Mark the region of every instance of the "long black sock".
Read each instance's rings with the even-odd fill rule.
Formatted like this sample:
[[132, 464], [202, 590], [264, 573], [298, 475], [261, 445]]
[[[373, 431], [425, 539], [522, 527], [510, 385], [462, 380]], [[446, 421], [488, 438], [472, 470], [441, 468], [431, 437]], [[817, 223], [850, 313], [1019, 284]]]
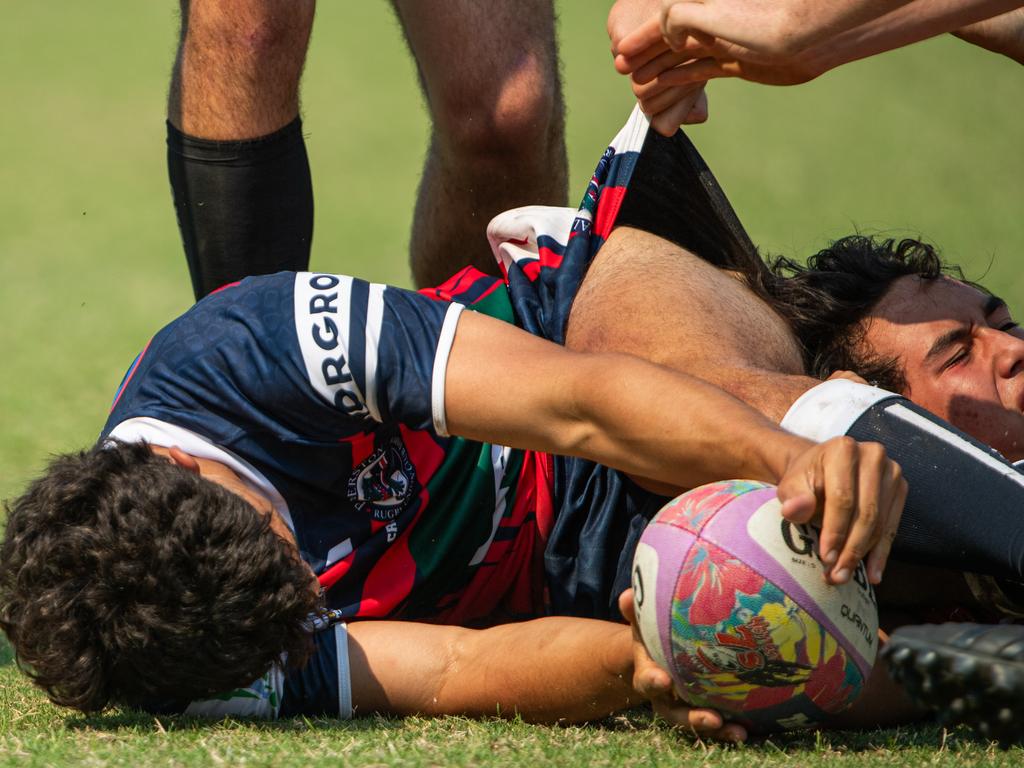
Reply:
[[843, 433], [860, 440], [882, 442], [891, 458], [899, 463], [908, 482], [909, 493], [893, 549], [893, 557], [950, 570], [966, 571], [1013, 579], [1024, 579], [1024, 475], [994, 450], [982, 444], [904, 398], [873, 387], [837, 379], [816, 386], [795, 402], [781, 425], [798, 434], [820, 441]]
[[174, 203], [196, 300], [223, 285], [250, 275], [308, 269], [313, 225], [313, 198], [309, 165], [302, 134], [301, 120], [297, 118], [282, 129], [265, 137], [240, 141], [214, 141], [190, 137], [167, 123], [168, 168]]

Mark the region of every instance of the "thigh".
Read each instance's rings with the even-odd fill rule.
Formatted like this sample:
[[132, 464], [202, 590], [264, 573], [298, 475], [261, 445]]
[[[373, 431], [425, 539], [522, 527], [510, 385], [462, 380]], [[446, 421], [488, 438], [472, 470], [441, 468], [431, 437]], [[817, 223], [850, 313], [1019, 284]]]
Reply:
[[728, 391], [773, 418], [779, 419], [795, 398], [816, 382], [804, 377], [800, 345], [784, 320], [763, 300], [754, 293], [737, 273], [723, 271], [671, 242], [641, 230], [621, 226], [615, 229], [592, 263], [572, 306], [566, 336], [566, 346], [583, 351], [612, 351], [629, 353], [700, 377]]
[[517, 87], [558, 89], [558, 67], [553, 0], [392, 0], [419, 69], [422, 85], [432, 112], [436, 114], [444, 109], [475, 101], [498, 107], [501, 99], [522, 96], [514, 92]]

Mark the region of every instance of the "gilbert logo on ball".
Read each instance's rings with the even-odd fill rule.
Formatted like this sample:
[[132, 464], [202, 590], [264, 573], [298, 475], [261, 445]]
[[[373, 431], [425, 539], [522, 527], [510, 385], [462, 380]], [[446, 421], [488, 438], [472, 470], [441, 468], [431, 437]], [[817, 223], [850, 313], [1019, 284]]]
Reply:
[[679, 496], [662, 509], [643, 532], [634, 557], [633, 586], [639, 629], [650, 656], [671, 673], [680, 694], [691, 704], [717, 709], [725, 716], [761, 732], [805, 727], [845, 709], [858, 695], [872, 667], [877, 649], [878, 618], [874, 594], [861, 565], [852, 581], [840, 586], [827, 585], [819, 555], [817, 530], [813, 526], [792, 524], [782, 518], [775, 487], [752, 481], [735, 480], [706, 485]]

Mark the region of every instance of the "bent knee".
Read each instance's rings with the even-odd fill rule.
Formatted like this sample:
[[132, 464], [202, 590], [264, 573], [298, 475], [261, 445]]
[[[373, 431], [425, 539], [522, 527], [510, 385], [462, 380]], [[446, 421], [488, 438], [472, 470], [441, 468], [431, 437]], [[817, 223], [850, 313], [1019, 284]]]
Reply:
[[556, 67], [533, 54], [524, 54], [504, 76], [485, 79], [477, 76], [452, 78], [438, 86], [428, 97], [434, 122], [435, 139], [445, 150], [459, 155], [482, 159], [492, 156], [502, 157], [506, 163], [510, 156], [525, 155], [536, 156], [539, 149], [560, 145], [563, 140], [563, 105]]
[[290, 62], [301, 71], [312, 25], [315, 5], [314, 0], [281, 4], [255, 0], [237, 0], [233, 2], [192, 1], [188, 7], [185, 40], [190, 47], [201, 48], [206, 56], [213, 56], [247, 69], [258, 67], [262, 64], [276, 69]]

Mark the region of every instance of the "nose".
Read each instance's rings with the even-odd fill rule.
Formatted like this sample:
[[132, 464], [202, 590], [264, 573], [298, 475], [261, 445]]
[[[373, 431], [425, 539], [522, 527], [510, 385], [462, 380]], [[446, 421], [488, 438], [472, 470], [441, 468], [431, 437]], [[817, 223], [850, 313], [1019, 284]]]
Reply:
[[994, 357], [995, 371], [1000, 378], [1012, 378], [1024, 372], [1024, 338], [1018, 333], [1012, 333], [993, 329]]

